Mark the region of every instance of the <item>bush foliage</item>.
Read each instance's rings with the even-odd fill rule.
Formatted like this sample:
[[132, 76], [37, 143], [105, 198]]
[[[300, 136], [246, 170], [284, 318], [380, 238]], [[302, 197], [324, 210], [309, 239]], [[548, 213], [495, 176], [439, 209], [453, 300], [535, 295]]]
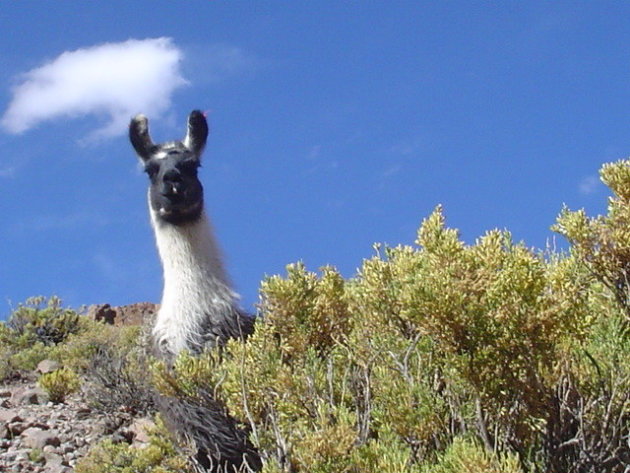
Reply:
[[[624, 472], [630, 460], [630, 160], [603, 166], [601, 177], [612, 191], [607, 215], [591, 218], [582, 211], [562, 210], [553, 229], [568, 240], [571, 249], [565, 253], [537, 251], [514, 241], [508, 231], [490, 231], [470, 245], [460, 239], [457, 231], [447, 226], [441, 206], [422, 222], [415, 245], [382, 248], [363, 262], [356, 276], [345, 280], [332, 266], [313, 273], [300, 263], [289, 265], [285, 276], [273, 276], [263, 281], [255, 333], [245, 341], [233, 340], [223, 347], [196, 357], [183, 353], [171, 368], [157, 361], [152, 364], [153, 385], [164, 395], [192, 398], [212, 394], [248, 430], [264, 461], [264, 473], [489, 472]], [[120, 468], [98, 471], [120, 471], [142, 462], [143, 452], [107, 445], [99, 447], [99, 463], [115, 457]], [[157, 460], [139, 471], [178, 471]], [[76, 332], [61, 345], [80, 346], [81, 334]], [[72, 350], [55, 350], [70, 365]], [[135, 357], [129, 364], [132, 371], [142, 360]]]
[[44, 374], [39, 378], [38, 383], [48, 394], [51, 402], [58, 403], [64, 402], [67, 396], [77, 391], [80, 385], [79, 377], [71, 370], [67, 368], [61, 368], [54, 371]]
[[79, 473], [193, 473], [185, 458], [178, 453], [163, 423], [158, 417], [155, 428], [149, 432], [149, 442], [147, 446], [141, 449], [135, 448], [124, 442], [114, 442], [110, 439], [101, 442], [90, 450], [89, 454], [78, 462], [74, 472]]

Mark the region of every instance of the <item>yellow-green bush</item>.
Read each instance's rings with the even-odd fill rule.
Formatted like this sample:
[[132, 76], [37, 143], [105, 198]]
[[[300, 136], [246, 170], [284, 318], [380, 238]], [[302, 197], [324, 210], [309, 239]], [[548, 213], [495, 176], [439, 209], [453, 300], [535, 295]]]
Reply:
[[558, 232], [568, 239], [572, 245], [572, 251], [589, 270], [596, 279], [605, 285], [615, 297], [625, 312], [626, 323], [630, 323], [630, 160], [623, 160], [604, 165], [600, 172], [601, 179], [613, 191], [613, 196], [609, 199], [607, 215], [591, 218], [587, 216], [584, 210], [572, 211], [565, 207], [562, 211], [554, 228]]
[[37, 383], [48, 393], [50, 401], [57, 403], [65, 402], [66, 397], [78, 390], [80, 386], [80, 380], [76, 373], [67, 368], [61, 368], [51, 372], [41, 375]]
[[53, 296], [48, 299], [41, 297], [30, 298], [13, 312], [6, 323], [0, 323], [0, 351], [2, 355], [0, 363], [0, 380], [8, 378], [21, 372], [33, 370], [41, 360], [51, 357], [56, 348], [64, 342], [68, 337], [81, 331], [84, 325], [84, 320], [74, 310], [63, 308], [59, 298]]
[[54, 296], [47, 299], [41, 296], [28, 299], [25, 304], [21, 304], [11, 315], [6, 325], [9, 329], [10, 339], [5, 338], [5, 342], [18, 342], [21, 347], [33, 341], [39, 341], [47, 345], [54, 345], [66, 339], [69, 334], [76, 333], [80, 328], [80, 317], [74, 310], [63, 308], [60, 299]]
[[432, 465], [424, 467], [420, 470], [423, 473], [523, 473], [517, 457], [513, 454], [499, 455], [489, 452], [481, 445], [477, 442], [457, 437], [449, 447], [440, 457], [439, 461]]
[[[416, 245], [380, 249], [375, 256], [364, 261], [355, 278], [345, 280], [331, 267], [323, 268], [320, 274], [308, 271], [303, 264], [289, 265], [286, 277], [273, 276], [262, 283], [260, 313], [255, 333], [245, 341], [231, 341], [222, 349], [196, 357], [182, 355], [171, 370], [160, 364], [154, 372], [157, 386], [164, 394], [194, 396], [200, 391], [213, 393], [236, 419], [251, 430], [251, 438], [265, 458], [265, 472], [406, 472], [486, 471], [493, 472], [583, 471], [607, 468], [616, 472], [626, 460], [622, 441], [628, 434], [629, 346], [625, 299], [620, 296], [620, 273], [627, 243], [621, 227], [630, 228], [630, 203], [620, 197], [611, 204], [610, 215], [591, 220], [564, 210], [556, 228], [575, 244], [570, 254], [543, 253], [514, 242], [507, 231], [490, 231], [471, 245], [461, 241], [456, 230], [447, 227], [440, 207], [421, 224]], [[630, 175], [624, 163], [606, 167], [602, 174], [619, 196], [630, 196]]]
[[149, 442], [147, 446], [140, 448], [134, 447], [126, 443], [115, 443], [110, 440], [102, 441], [90, 450], [89, 454], [78, 462], [74, 471], [78, 473], [192, 473], [192, 469], [184, 457], [176, 449], [162, 421], [158, 418], [154, 429], [149, 432]]
[[[345, 280], [332, 266], [313, 273], [300, 263], [288, 266], [286, 276], [274, 276], [262, 282], [259, 315], [254, 332], [246, 341], [232, 340], [223, 347], [198, 356], [182, 353], [172, 367], [154, 361], [151, 371], [154, 388], [166, 395], [201, 399], [210, 392], [249, 434], [264, 460], [263, 473], [444, 473], [451, 472], [526, 473], [623, 472], [630, 459], [626, 441], [630, 433], [630, 183], [630, 161], [605, 166], [601, 176], [614, 192], [607, 215], [590, 219], [583, 211], [562, 211], [554, 228], [571, 242], [569, 253], [544, 253], [514, 242], [507, 231], [490, 231], [470, 245], [460, 240], [457, 230], [448, 228], [440, 206], [421, 225], [415, 245], [383, 248], [362, 263], [356, 276]], [[120, 343], [112, 328], [95, 335], [90, 328], [71, 334], [50, 353], [88, 378], [102, 375], [77, 361], [83, 352], [93, 361], [105, 346], [117, 346], [113, 356], [135, 380], [145, 373], [136, 333]], [[124, 445], [104, 444], [92, 452], [79, 471], [112, 472], [171, 472], [181, 459], [163, 430], [153, 440], [162, 446], [142, 454]], [[132, 388], [139, 392], [151, 389], [144, 385]]]

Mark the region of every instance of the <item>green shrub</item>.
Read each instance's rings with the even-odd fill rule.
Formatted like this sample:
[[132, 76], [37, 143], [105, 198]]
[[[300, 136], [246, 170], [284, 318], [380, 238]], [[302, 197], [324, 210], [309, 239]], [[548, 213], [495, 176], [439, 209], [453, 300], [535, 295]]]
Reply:
[[84, 378], [83, 389], [87, 399], [91, 406], [103, 412], [110, 413], [122, 410], [135, 414], [148, 414], [153, 408], [152, 389], [150, 385], [150, 374], [147, 369], [147, 348], [140, 326], [117, 327], [85, 319], [82, 330], [69, 336], [65, 342], [54, 347], [50, 357], [78, 373]]
[[457, 437], [445, 452], [440, 457], [439, 461], [433, 465], [427, 466], [421, 469], [421, 473], [523, 473], [517, 457], [513, 454], [503, 455], [499, 456], [487, 451], [483, 446], [476, 442]]
[[[572, 245], [570, 253], [543, 253], [514, 242], [507, 231], [490, 231], [470, 245], [460, 240], [457, 230], [448, 228], [440, 206], [421, 225], [415, 246], [379, 247], [376, 255], [364, 261], [355, 277], [344, 280], [332, 266], [313, 273], [302, 264], [288, 265], [286, 276], [271, 276], [262, 283], [260, 313], [254, 332], [246, 341], [232, 340], [223, 347], [195, 356], [182, 352], [172, 366], [145, 360], [141, 335], [86, 323], [55, 346], [37, 345], [100, 388], [104, 398], [116, 399], [112, 407], [125, 405], [150, 392], [149, 379], [161, 394], [202, 401], [209, 392], [248, 431], [264, 462], [263, 473], [450, 473], [540, 473], [623, 472], [630, 459], [627, 443], [630, 427], [630, 161], [605, 166], [601, 175], [614, 191], [607, 216], [589, 218], [582, 212], [563, 210], [555, 227]], [[124, 444], [102, 443], [76, 468], [78, 472], [114, 473], [186, 471], [188, 467], [161, 425], [147, 450], [136, 450]], [[23, 367], [35, 359], [24, 342], [34, 334], [25, 329], [8, 351]], [[0, 340], [17, 332], [0, 327]]]
[[40, 448], [34, 448], [29, 451], [28, 456], [29, 460], [34, 463], [43, 463], [45, 462], [45, 458], [44, 453]]
[[469, 246], [459, 239], [457, 231], [447, 227], [440, 207], [421, 224], [416, 245], [380, 249], [376, 256], [364, 261], [356, 277], [344, 281], [332, 267], [325, 267], [319, 274], [307, 271], [303, 264], [289, 265], [286, 277], [273, 276], [262, 283], [260, 313], [255, 332], [246, 342], [230, 341], [225, 348], [195, 357], [182, 353], [172, 370], [160, 363], [154, 366], [156, 388], [170, 396], [194, 396], [200, 391], [213, 393], [239, 422], [250, 427], [252, 440], [266, 459], [265, 472], [478, 471], [500, 472], [533, 471], [563, 472], [605, 468], [606, 457], [619, 466], [625, 457], [619, 452], [628, 429], [628, 334], [624, 327], [625, 307], [603, 278], [593, 278], [591, 260], [575, 249], [569, 254], [542, 254], [513, 241], [508, 231], [491, 231]]
[[385, 254], [366, 261], [355, 279], [343, 282], [332, 268], [325, 268], [320, 276], [307, 271], [302, 264], [289, 266], [286, 279], [275, 276], [263, 283], [261, 313], [255, 332], [246, 342], [230, 341], [224, 349], [195, 357], [183, 353], [171, 370], [158, 363], [155, 373], [158, 390], [170, 396], [194, 396], [199, 390], [214, 393], [240, 422], [250, 427], [253, 441], [268, 459], [269, 470], [331, 472], [381, 471], [393, 468], [380, 463], [376, 471], [366, 467], [371, 450], [392, 446], [392, 461], [412, 472], [447, 448], [458, 435], [469, 431], [487, 448], [534, 465], [537, 458], [529, 453], [543, 448], [542, 436], [549, 414], [546, 402], [552, 398], [568, 339], [581, 346], [592, 322], [587, 316], [588, 282], [572, 259], [548, 260], [512, 241], [506, 232], [491, 232], [470, 247], [459, 241], [455, 232], [446, 228], [439, 208], [420, 228], [419, 248], [405, 247], [385, 249]]
[[60, 299], [54, 296], [48, 299], [42, 297], [30, 298], [13, 312], [6, 323], [0, 323], [0, 351], [2, 355], [0, 363], [0, 381], [15, 376], [21, 372], [34, 370], [39, 362], [47, 358], [51, 358], [57, 347], [61, 346], [70, 336], [79, 333], [83, 330], [87, 319], [79, 316], [74, 310], [62, 308]]
[[34, 370], [41, 361], [51, 357], [52, 347], [45, 345], [41, 341], [37, 341], [32, 345], [13, 353], [8, 360], [13, 369], [21, 372]]
[[626, 323], [630, 323], [630, 160], [623, 160], [613, 163], [605, 164], [600, 171], [601, 180], [613, 191], [613, 197], [609, 199], [607, 215], [589, 218], [584, 210], [572, 211], [565, 207], [558, 218], [557, 223], [553, 228], [571, 243], [573, 252], [588, 268], [592, 275], [612, 293], [624, 311]]
[[185, 458], [176, 449], [162, 421], [158, 418], [156, 422], [156, 428], [149, 433], [149, 444], [142, 448], [137, 448], [125, 443], [115, 443], [110, 440], [104, 440], [91, 449], [86, 457], [82, 458], [75, 467], [75, 473], [192, 473], [192, 469]]
[[62, 308], [60, 299], [53, 296], [47, 300], [43, 297], [36, 297], [27, 300], [25, 304], [21, 305], [10, 316], [7, 325], [15, 339], [21, 339], [20, 346], [33, 340], [39, 341], [45, 345], [55, 345], [66, 339], [69, 334], [76, 333], [80, 328], [79, 316], [75, 311]]
[[80, 386], [80, 379], [74, 372], [66, 368], [60, 368], [60, 369], [41, 375], [37, 383], [48, 393], [50, 401], [57, 403], [65, 402], [66, 397], [78, 390]]

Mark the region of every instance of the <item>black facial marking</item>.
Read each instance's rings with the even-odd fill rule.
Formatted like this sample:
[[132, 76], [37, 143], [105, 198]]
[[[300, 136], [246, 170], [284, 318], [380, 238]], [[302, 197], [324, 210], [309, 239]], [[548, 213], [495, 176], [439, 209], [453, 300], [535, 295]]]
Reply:
[[172, 224], [179, 225], [194, 221], [199, 218], [203, 209], [203, 187], [198, 179], [197, 170], [199, 166], [199, 162], [189, 151], [181, 152], [160, 151], [146, 162], [145, 169], [150, 179], [150, 200], [151, 206], [159, 219]]
[[148, 120], [143, 116], [135, 117], [130, 124], [130, 141], [144, 165], [144, 169], [150, 179], [149, 198], [151, 208], [159, 221], [174, 225], [183, 225], [196, 221], [203, 213], [203, 187], [197, 176], [200, 165], [200, 156], [206, 141], [208, 130], [205, 118], [201, 112], [195, 110], [189, 115], [187, 134], [183, 141], [169, 142], [157, 145], [152, 142], [148, 130]]

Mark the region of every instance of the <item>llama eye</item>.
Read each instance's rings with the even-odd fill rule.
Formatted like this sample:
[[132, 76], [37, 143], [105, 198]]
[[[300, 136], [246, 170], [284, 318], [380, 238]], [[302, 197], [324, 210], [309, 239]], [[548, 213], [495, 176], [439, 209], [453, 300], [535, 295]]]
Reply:
[[180, 165], [179, 167], [181, 171], [186, 172], [191, 174], [196, 173], [197, 169], [198, 169], [199, 165], [198, 161], [193, 160], [189, 160], [187, 161], [183, 161]]
[[155, 164], [151, 163], [150, 163], [146, 165], [144, 171], [151, 177], [155, 176], [157, 173], [159, 169], [159, 166]]

